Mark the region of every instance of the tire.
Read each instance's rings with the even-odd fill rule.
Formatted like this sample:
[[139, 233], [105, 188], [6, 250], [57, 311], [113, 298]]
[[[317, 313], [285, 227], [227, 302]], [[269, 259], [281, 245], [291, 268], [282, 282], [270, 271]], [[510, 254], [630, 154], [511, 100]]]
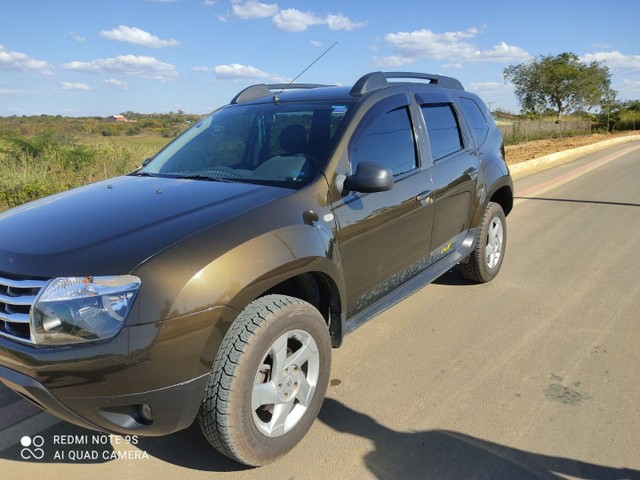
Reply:
[[252, 466], [259, 466], [272, 462], [284, 455], [300, 442], [313, 423], [323, 402], [329, 380], [331, 359], [331, 344], [327, 324], [321, 314], [311, 304], [295, 298], [282, 295], [269, 295], [253, 301], [239, 315], [225, 336], [214, 361], [203, 401], [198, 416], [202, 432], [212, 446], [225, 455], [241, 463]]
[[506, 219], [502, 207], [498, 204], [493, 202], [489, 202], [485, 210], [478, 233], [474, 249], [467, 263], [461, 264], [463, 273], [466, 278], [475, 282], [484, 283], [491, 281], [498, 273], [502, 264], [506, 247], [507, 238]]

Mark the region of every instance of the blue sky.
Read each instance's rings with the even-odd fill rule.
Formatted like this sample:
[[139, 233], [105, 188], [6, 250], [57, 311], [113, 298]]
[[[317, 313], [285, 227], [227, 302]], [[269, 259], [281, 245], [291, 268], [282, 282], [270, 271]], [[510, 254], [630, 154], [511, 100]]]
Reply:
[[203, 114], [227, 103], [242, 87], [254, 83], [283, 82], [293, 78], [334, 43], [338, 44], [298, 80], [313, 83], [352, 84], [364, 73], [375, 70], [428, 72], [454, 76], [495, 108], [517, 112], [519, 108], [511, 86], [504, 83], [501, 71], [508, 65], [521, 63], [537, 56], [571, 51], [586, 61], [606, 61], [612, 74], [612, 84], [620, 99], [640, 99], [640, 38], [638, 31], [640, 4], [637, 0], [490, 1], [370, 0], [365, 2], [320, 0], [3, 0], [0, 9], [0, 116], [44, 114], [76, 116], [95, 115], [105, 116], [130, 110], [144, 113], [178, 111]]

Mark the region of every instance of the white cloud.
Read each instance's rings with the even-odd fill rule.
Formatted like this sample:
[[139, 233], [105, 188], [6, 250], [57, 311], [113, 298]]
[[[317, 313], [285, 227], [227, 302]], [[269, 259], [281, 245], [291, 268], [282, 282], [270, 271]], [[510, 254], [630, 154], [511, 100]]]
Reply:
[[203, 0], [202, 4], [207, 7], [211, 7], [215, 5], [216, 4], [216, 0]]
[[493, 90], [504, 89], [510, 86], [503, 83], [497, 82], [493, 82], [487, 81], [489, 82], [474, 82], [469, 84], [469, 89], [473, 91], [488, 90]]
[[311, 45], [312, 45], [316, 47], [321, 47], [325, 44], [322, 43], [324, 42], [313, 40], [310, 41]]
[[210, 73], [215, 74], [218, 79], [233, 80], [256, 80], [282, 82], [286, 82], [290, 80], [281, 76], [263, 71], [250, 65], [234, 64], [224, 64], [212, 67], [204, 66], [198, 66], [192, 67], [191, 71]]
[[468, 85], [468, 90], [481, 94], [485, 94], [506, 93], [513, 92], [513, 85], [499, 82], [493, 82], [489, 81], [487, 82], [473, 82]]
[[214, 72], [213, 67], [203, 66], [194, 66], [196, 67], [192, 67], [191, 70], [197, 72]]
[[84, 83], [65, 82], [61, 82], [60, 87], [64, 90], [76, 90], [85, 91], [92, 90], [90, 86]]
[[531, 58], [530, 54], [520, 47], [509, 45], [504, 41], [490, 49], [484, 50], [467, 41], [482, 32], [476, 28], [471, 28], [464, 31], [452, 32], [447, 32], [439, 34], [427, 29], [409, 32], [388, 33], [384, 38], [399, 54], [394, 56], [413, 60], [421, 58], [427, 58], [452, 62], [451, 66], [459, 67], [468, 64], [495, 63], [515, 63], [525, 61]]
[[383, 67], [398, 67], [405, 66], [411, 64], [415, 62], [415, 58], [406, 57], [395, 55], [383, 57], [374, 57], [373, 62], [376, 66]]
[[621, 83], [615, 85], [614, 87], [621, 92], [640, 92], [640, 80], [623, 79]]
[[288, 32], [299, 32], [307, 30], [310, 27], [316, 25], [325, 25], [332, 30], [352, 30], [362, 27], [367, 22], [354, 22], [342, 14], [329, 14], [324, 18], [310, 11], [305, 12], [292, 8], [280, 10], [280, 11], [272, 17], [273, 24], [279, 29]]
[[599, 52], [587, 54], [580, 59], [585, 62], [590, 62], [594, 61], [599, 62], [605, 62], [611, 71], [627, 72], [640, 71], [640, 55], [625, 55], [618, 51], [613, 51], [609, 52]]
[[106, 82], [105, 83], [111, 86], [113, 86], [120, 89], [127, 89], [128, 87], [128, 83], [126, 82], [115, 79], [108, 79], [104, 81]]
[[528, 61], [532, 56], [526, 51], [520, 47], [510, 45], [505, 42], [501, 42], [489, 50], [478, 51], [474, 52], [474, 58], [464, 59], [467, 61], [474, 63], [510, 63]]
[[84, 43], [86, 39], [86, 38], [80, 35], [75, 32], [71, 31], [69, 31], [68, 34], [78, 43]]
[[269, 78], [270, 75], [250, 65], [231, 64], [229, 65], [220, 65], [213, 67], [212, 71], [215, 73], [218, 78], [231, 79], [258, 79]]
[[256, 0], [249, 0], [245, 2], [238, 0], [232, 0], [232, 11], [235, 16], [242, 19], [250, 19], [271, 17], [277, 13], [279, 9], [278, 4], [269, 4], [261, 3]]
[[362, 47], [365, 48], [365, 49], [377, 52], [380, 48], [377, 42], [374, 42], [376, 43], [362, 45], [364, 46]]
[[177, 76], [178, 74], [174, 66], [170, 64], [162, 62], [153, 57], [147, 56], [121, 55], [114, 58], [97, 59], [90, 62], [75, 61], [62, 65], [66, 69], [80, 71], [91, 73], [114, 73], [146, 78], [151, 78], [161, 80], [166, 80]]
[[330, 14], [326, 17], [325, 22], [330, 30], [342, 30], [351, 31], [364, 26], [367, 22], [354, 22], [342, 14], [340, 13], [338, 14]]
[[324, 23], [324, 19], [311, 12], [304, 12], [291, 8], [289, 9], [282, 10], [272, 17], [272, 21], [276, 28], [288, 32], [300, 32], [305, 30], [314, 25], [319, 25]]
[[0, 96], [17, 96], [32, 95], [40, 92], [34, 92], [29, 90], [19, 89], [14, 89], [0, 88]]
[[174, 39], [167, 40], [163, 40], [156, 36], [136, 27], [132, 27], [121, 25], [112, 30], [105, 30], [98, 33], [101, 37], [113, 40], [156, 48], [171, 47], [180, 45], [180, 42]]
[[0, 45], [0, 69], [28, 71], [35, 71], [42, 74], [49, 75], [53, 74], [53, 68], [51, 64], [45, 61], [32, 59], [27, 55], [23, 53], [6, 50], [3, 45]]
[[605, 50], [609, 50], [613, 48], [612, 45], [609, 44], [605, 42], [601, 42], [603, 43], [596, 43], [591, 45], [591, 48], [596, 49], [600, 51]]
[[224, 15], [218, 15], [219, 20], [225, 22], [234, 17], [245, 20], [263, 18], [271, 18], [273, 25], [280, 30], [288, 32], [302, 32], [315, 25], [325, 25], [332, 30], [343, 30], [350, 31], [364, 26], [367, 22], [355, 22], [345, 16], [341, 13], [335, 14], [329, 14], [323, 17], [313, 12], [309, 11], [304, 12], [294, 8], [289, 8], [281, 10], [276, 3], [262, 3], [258, 0], [231, 0], [232, 7], [232, 11]]

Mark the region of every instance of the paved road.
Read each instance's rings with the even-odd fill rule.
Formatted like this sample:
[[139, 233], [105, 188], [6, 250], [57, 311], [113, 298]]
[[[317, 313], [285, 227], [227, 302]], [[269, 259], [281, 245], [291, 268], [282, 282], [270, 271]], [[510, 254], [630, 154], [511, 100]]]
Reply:
[[[462, 479], [469, 478], [508, 479], [549, 478], [609, 479], [640, 478], [640, 145], [632, 144], [611, 148], [547, 171], [521, 179], [516, 183], [517, 205], [508, 219], [508, 252], [501, 274], [489, 285], [470, 285], [455, 270], [349, 335], [343, 348], [334, 352], [332, 380], [322, 414], [303, 443], [278, 463], [259, 469], [244, 469], [209, 450], [195, 428], [161, 439], [145, 439], [135, 446], [124, 444], [53, 446], [55, 435], [76, 435], [75, 439], [90, 439], [89, 433], [37, 412], [5, 389], [0, 392], [0, 470], [5, 478], [115, 478], [342, 479]], [[20, 459], [20, 437], [42, 435], [49, 458], [53, 451], [65, 451], [65, 458], [47, 462]], [[99, 458], [86, 458], [86, 453], [95, 451]]]

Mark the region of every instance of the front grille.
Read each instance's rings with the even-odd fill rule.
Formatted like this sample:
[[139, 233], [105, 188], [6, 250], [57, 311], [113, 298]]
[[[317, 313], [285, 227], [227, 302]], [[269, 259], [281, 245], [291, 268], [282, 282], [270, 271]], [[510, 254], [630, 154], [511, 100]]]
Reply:
[[23, 342], [31, 342], [30, 322], [29, 317], [30, 310], [39, 292], [46, 284], [46, 280], [19, 279], [0, 276], [0, 335], [15, 340]]

